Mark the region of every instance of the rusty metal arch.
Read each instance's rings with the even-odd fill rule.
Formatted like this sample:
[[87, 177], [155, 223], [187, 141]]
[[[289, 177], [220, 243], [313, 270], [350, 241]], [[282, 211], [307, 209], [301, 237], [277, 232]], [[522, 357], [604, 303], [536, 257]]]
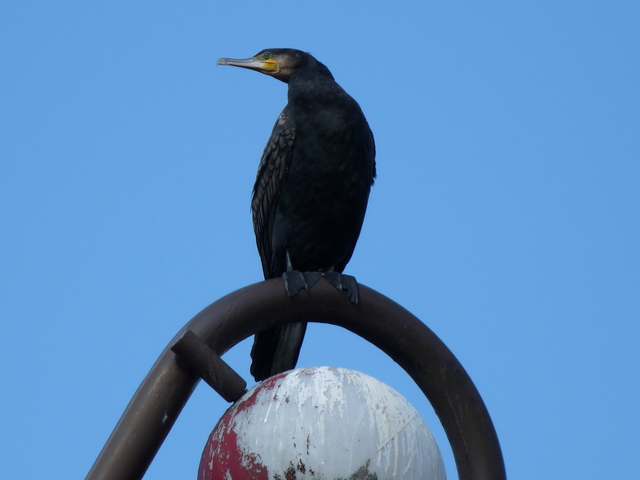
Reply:
[[281, 278], [277, 278], [251, 285], [231, 293], [208, 306], [187, 323], [162, 353], [136, 392], [87, 476], [86, 480], [137, 480], [141, 479], [199, 381], [199, 377], [179, 363], [170, 346], [189, 329], [220, 355], [256, 332], [280, 323], [307, 321], [333, 324], [347, 329], [382, 349], [409, 374], [431, 403], [443, 426], [452, 448], [460, 480], [496, 480], [507, 479], [499, 442], [492, 421], [481, 397], [469, 376], [450, 350], [425, 324], [401, 306], [374, 290], [360, 284], [360, 300], [357, 306], [323, 279], [308, 292], [302, 291], [291, 299], [286, 295]]

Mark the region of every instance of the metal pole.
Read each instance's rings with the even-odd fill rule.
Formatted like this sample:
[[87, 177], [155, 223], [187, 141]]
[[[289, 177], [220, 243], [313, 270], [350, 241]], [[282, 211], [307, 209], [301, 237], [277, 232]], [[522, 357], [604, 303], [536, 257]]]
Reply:
[[482, 399], [467, 373], [449, 349], [425, 324], [401, 306], [366, 286], [360, 285], [360, 300], [357, 306], [326, 281], [321, 281], [308, 292], [302, 291], [292, 298], [287, 297], [281, 278], [264, 281], [238, 290], [218, 300], [199, 313], [180, 331], [161, 355], [133, 397], [86, 478], [90, 480], [141, 480], [200, 378], [179, 363], [170, 348], [186, 330], [191, 330], [219, 356], [244, 339], [259, 331], [282, 323], [301, 322], [320, 322], [342, 326], [376, 345], [407, 371], [429, 400], [440, 420], [451, 444], [459, 476], [463, 480], [503, 480], [506, 476], [500, 445], [492, 421]]

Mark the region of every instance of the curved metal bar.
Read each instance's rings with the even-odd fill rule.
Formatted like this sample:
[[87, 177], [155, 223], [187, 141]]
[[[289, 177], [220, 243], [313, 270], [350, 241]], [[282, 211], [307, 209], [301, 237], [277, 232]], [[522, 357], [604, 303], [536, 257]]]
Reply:
[[287, 296], [280, 278], [264, 281], [238, 290], [218, 300], [204, 309], [185, 325], [163, 352], [133, 397], [86, 478], [90, 480], [140, 480], [143, 476], [198, 382], [199, 378], [177, 362], [170, 346], [189, 328], [219, 355], [256, 332], [283, 323], [306, 321], [328, 323], [344, 327], [382, 349], [410, 375], [429, 400], [440, 420], [451, 444], [460, 480], [496, 480], [507, 479], [500, 446], [492, 421], [482, 399], [469, 376], [453, 354], [427, 326], [400, 305], [364, 285], [360, 285], [360, 300], [357, 306], [326, 281], [321, 281], [308, 292], [302, 291], [292, 298]]

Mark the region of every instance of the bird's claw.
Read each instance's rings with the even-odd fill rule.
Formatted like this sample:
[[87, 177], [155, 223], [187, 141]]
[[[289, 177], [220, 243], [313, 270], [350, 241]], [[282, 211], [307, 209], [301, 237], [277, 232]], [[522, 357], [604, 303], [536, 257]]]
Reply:
[[351, 302], [357, 305], [359, 300], [359, 289], [358, 284], [355, 277], [350, 275], [342, 275], [342, 290], [346, 292]]
[[308, 285], [302, 272], [295, 270], [284, 272], [282, 275], [284, 282], [285, 289], [289, 297], [292, 297], [298, 293], [302, 289], [308, 290]]
[[317, 284], [317, 283], [323, 276], [322, 272], [304, 272], [303, 275], [305, 279], [307, 286], [307, 290], [311, 288]]
[[293, 269], [292, 271], [284, 272], [282, 276], [284, 281], [285, 289], [289, 297], [293, 297], [302, 289], [308, 290], [314, 286], [323, 277], [327, 279], [337, 289], [346, 293], [352, 303], [357, 304], [359, 299], [359, 293], [358, 284], [354, 276], [333, 272], [301, 272]]

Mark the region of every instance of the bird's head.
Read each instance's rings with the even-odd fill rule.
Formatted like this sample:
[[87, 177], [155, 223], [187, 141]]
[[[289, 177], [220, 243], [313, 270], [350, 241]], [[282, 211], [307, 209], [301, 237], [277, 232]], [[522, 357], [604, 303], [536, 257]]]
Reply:
[[285, 48], [264, 49], [251, 58], [245, 59], [236, 59], [222, 58], [217, 61], [217, 65], [228, 65], [251, 69], [270, 76], [287, 83], [293, 74], [300, 68], [318, 65], [325, 69], [327, 68], [309, 54], [300, 50]]

